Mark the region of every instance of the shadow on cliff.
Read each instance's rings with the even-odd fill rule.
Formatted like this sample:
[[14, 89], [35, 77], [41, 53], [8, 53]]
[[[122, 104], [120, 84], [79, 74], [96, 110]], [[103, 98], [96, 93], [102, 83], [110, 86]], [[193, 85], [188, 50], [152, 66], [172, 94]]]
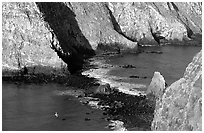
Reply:
[[88, 41], [82, 33], [82, 32], [79, 27], [78, 24], [77, 20], [75, 19], [76, 15], [75, 14], [68, 6], [63, 3], [53, 2], [38, 2], [36, 3], [39, 9], [43, 14], [43, 16], [44, 20], [48, 23], [50, 27], [53, 31], [57, 38], [59, 42], [60, 48], [61, 46], [62, 51], [56, 51], [58, 55], [64, 62], [68, 64], [68, 70], [69, 70], [71, 74], [75, 73], [79, 70], [81, 70], [84, 62], [84, 59], [89, 57], [95, 55], [95, 53]]

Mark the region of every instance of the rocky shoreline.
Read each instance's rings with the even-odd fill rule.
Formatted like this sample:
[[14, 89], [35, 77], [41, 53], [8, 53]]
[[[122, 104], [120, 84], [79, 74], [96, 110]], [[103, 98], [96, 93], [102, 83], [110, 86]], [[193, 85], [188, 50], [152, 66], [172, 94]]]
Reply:
[[[114, 130], [125, 130], [129, 129], [138, 128], [135, 130], [150, 130], [152, 118], [153, 118], [153, 114], [154, 108], [151, 104], [147, 102], [147, 100], [144, 95], [131, 95], [120, 92], [116, 87], [112, 87], [108, 84], [100, 84], [99, 80], [94, 78], [89, 77], [78, 74], [73, 75], [67, 74], [49, 74], [41, 73], [31, 74], [33, 73], [28, 74], [24, 74], [20, 71], [16, 71], [12, 72], [4, 72], [2, 79], [3, 82], [13, 82], [18, 85], [23, 84], [46, 84], [51, 83], [64, 84], [65, 88], [73, 88], [73, 90], [68, 89], [66, 92], [56, 92], [60, 95], [72, 95], [78, 98], [80, 102], [85, 105], [91, 106], [95, 108], [98, 108], [104, 111], [104, 115], [108, 117], [105, 119], [111, 123], [108, 127]], [[90, 64], [84, 69], [89, 69], [89, 67], [95, 67]]]
[[[135, 84], [131, 86], [123, 83], [117, 84], [105, 77], [104, 76], [109, 69], [114, 68], [114, 66], [106, 64], [101, 62], [100, 58], [104, 58], [104, 56], [99, 56], [95, 58], [95, 60], [90, 59], [89, 62], [82, 71], [82, 74], [78, 73], [78, 74], [73, 75], [62, 73], [57, 73], [48, 74], [42, 73], [34, 74], [30, 73], [25, 74], [21, 71], [10, 72], [9, 71], [10, 75], [4, 73], [2, 77], [2, 81], [13, 82], [17, 84], [25, 83], [44, 84], [51, 83], [51, 82], [55, 83], [64, 84], [65, 87], [73, 88], [73, 90], [68, 90], [65, 92], [59, 92], [60, 95], [72, 95], [78, 98], [82, 104], [91, 106], [95, 108], [99, 108], [105, 112], [103, 114], [107, 116], [107, 121], [111, 122], [115, 127], [110, 124], [110, 128], [120, 130], [155, 130], [154, 126], [159, 126], [156, 121], [162, 117], [156, 117], [156, 115], [164, 115], [155, 113], [160, 109], [162, 104], [167, 104], [165, 103], [161, 103], [159, 99], [163, 99], [171, 89], [171, 86], [178, 83], [175, 82], [167, 88], [165, 81], [163, 77], [159, 72], [155, 72], [155, 73], [149, 86], [145, 86], [147, 91], [138, 91], [132, 88], [136, 86]], [[194, 67], [195, 64], [200, 64], [201, 52], [197, 54], [193, 61], [189, 66], [186, 70], [185, 77], [188, 78], [188, 74], [194, 74], [193, 70], [200, 72], [196, 70], [200, 68], [192, 69], [188, 68], [190, 67]], [[135, 67], [130, 65], [121, 66], [127, 69], [133, 68]], [[200, 82], [196, 82], [197, 86], [199, 87]], [[191, 129], [193, 130], [197, 130], [197, 127]], [[142, 85], [137, 87], [141, 89]], [[168, 130], [163, 128], [159, 130]], [[198, 130], [202, 129], [198, 126]], [[193, 92], [197, 95], [197, 92]], [[184, 129], [187, 130], [192, 130], [190, 129]], [[121, 126], [121, 122], [123, 123]], [[115, 124], [112, 123], [116, 122]], [[197, 123], [200, 124], [200, 122]]]
[[[52, 82], [62, 84], [66, 87], [75, 87], [82, 90], [79, 93], [74, 91], [62, 93], [64, 95], [74, 94], [84, 104], [100, 106], [104, 109], [104, 113], [110, 117], [109, 121], [116, 120], [119, 125], [128, 125], [132, 128], [138, 130], [201, 130], [202, 102], [201, 92], [202, 70], [201, 52], [195, 57], [193, 61], [187, 68], [183, 77], [168, 87], [165, 85], [165, 81], [159, 73], [155, 74], [150, 85], [142, 84], [134, 84], [123, 82], [124, 78], [120, 77], [107, 75], [107, 72], [116, 67], [106, 63], [101, 60], [105, 56], [112, 56], [123, 52], [132, 53], [163, 54], [161, 51], [140, 51], [140, 46], [178, 45], [193, 45], [202, 46], [202, 6], [201, 2], [192, 2], [188, 3], [176, 2], [126, 2], [122, 3], [102, 2], [97, 3], [91, 2], [84, 3], [66, 2], [55, 3], [37, 2], [26, 2], [22, 3], [14, 2], [4, 2], [2, 5], [2, 72], [2, 81], [11, 82], [18, 84], [24, 83], [45, 84]], [[147, 76], [130, 75], [129, 78], [147, 80]], [[125, 69], [136, 68], [133, 65], [118, 66]], [[86, 66], [86, 60], [88, 60], [88, 65]], [[86, 68], [82, 68], [85, 63]], [[187, 107], [185, 109], [184, 102]], [[96, 52], [102, 53], [101, 55]]]

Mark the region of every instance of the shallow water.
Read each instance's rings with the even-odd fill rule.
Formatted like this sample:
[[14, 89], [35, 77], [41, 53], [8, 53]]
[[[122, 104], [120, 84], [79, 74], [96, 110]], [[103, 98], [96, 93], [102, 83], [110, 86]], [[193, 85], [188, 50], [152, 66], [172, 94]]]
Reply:
[[[149, 85], [153, 76], [154, 72], [157, 71], [161, 73], [164, 77], [167, 84], [169, 85], [183, 76], [185, 69], [187, 66], [192, 60], [196, 53], [198, 53], [201, 49], [201, 47], [189, 46], [164, 46], [160, 47], [154, 46], [156, 47], [145, 47], [143, 48], [144, 52], [137, 54], [125, 54], [116, 56], [112, 56], [108, 58], [106, 62], [109, 64], [116, 65], [116, 66], [131, 65], [135, 66], [135, 68], [127, 68], [117, 67], [113, 69], [112, 69], [106, 74], [109, 75], [123, 77], [123, 79], [119, 81], [121, 81], [131, 83], [135, 83]], [[158, 51], [162, 52], [162, 54], [152, 53], [148, 53], [148, 51]], [[141, 78], [132, 78], [131, 78], [128, 76], [137, 76]]]
[[[35, 130], [39, 131], [62, 130], [69, 130], [73, 131], [78, 130], [78, 131], [97, 130], [101, 131], [102, 130], [111, 130], [107, 128], [108, 122], [103, 119], [104, 117], [101, 110], [97, 110], [87, 106], [81, 104], [76, 97], [72, 96], [63, 95], [59, 95], [55, 92], [66, 90], [64, 86], [57, 84], [43, 84], [39, 85], [35, 84], [23, 84], [19, 85], [7, 82], [3, 82], [2, 87], [2, 127], [3, 131], [7, 131], [27, 130], [31, 131]], [[54, 117], [54, 112], [58, 112], [59, 118]], [[85, 118], [90, 118], [90, 121], [85, 121]]]

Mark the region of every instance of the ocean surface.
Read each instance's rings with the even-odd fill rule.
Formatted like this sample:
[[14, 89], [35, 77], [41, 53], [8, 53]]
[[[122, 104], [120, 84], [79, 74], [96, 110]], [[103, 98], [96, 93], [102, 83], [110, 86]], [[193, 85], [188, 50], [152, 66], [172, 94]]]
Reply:
[[[129, 54], [113, 56], [109, 57], [106, 62], [112, 65], [119, 66], [111, 70], [107, 73], [107, 75], [120, 77], [123, 77], [121, 81], [129, 83], [138, 83], [142, 84], [149, 85], [153, 76], [154, 72], [156, 71], [160, 72], [163, 76], [168, 86], [183, 76], [185, 69], [192, 60], [196, 53], [198, 53], [201, 49], [201, 47], [187, 46], [171, 46], [165, 45], [167, 46], [160, 46], [162, 47], [157, 46], [153, 47], [146, 47], [142, 48], [143, 52], [138, 54]], [[130, 65], [134, 67], [135, 68], [124, 68], [120, 66], [123, 66], [128, 66], [126, 65]]]
[[[3, 82], [2, 91], [2, 127], [3, 131], [67, 131], [65, 130], [72, 131], [92, 131], [96, 130], [101, 131], [111, 130], [105, 127], [109, 124], [104, 120], [105, 116], [103, 115], [101, 110], [91, 108], [90, 106], [86, 106], [79, 102], [77, 98], [73, 96], [61, 95], [57, 94], [61, 91], [63, 92], [65, 90], [64, 86], [57, 84], [23, 84], [17, 85], [13, 83]], [[59, 116], [57, 119], [55, 116], [55, 112], [57, 112]]]
[[[3, 131], [61, 131], [65, 130], [70, 131], [101, 131], [112, 130], [107, 127], [109, 123], [106, 119], [106, 117], [101, 110], [93, 108], [91, 106], [82, 104], [75, 96], [69, 95], [60, 95], [56, 92], [64, 91], [68, 89], [63, 85], [53, 83], [45, 84], [23, 84], [8, 82], [2, 82], [2, 127]], [[160, 72], [164, 77], [168, 85], [182, 77], [186, 67], [192, 60], [195, 54], [201, 50], [201, 47], [183, 46], [164, 46], [160, 47], [146, 47], [142, 48], [143, 52], [136, 54], [124, 54], [104, 57], [102, 60], [107, 64], [114, 66], [104, 74], [109, 77], [113, 76], [115, 77], [119, 77], [120, 80], [112, 79], [119, 83], [122, 82], [133, 84], [143, 84], [148, 86], [155, 71]], [[55, 111], [60, 115], [57, 119], [54, 115]], [[124, 68], [128, 65], [134, 66], [131, 68]], [[94, 69], [98, 70], [97, 65]]]

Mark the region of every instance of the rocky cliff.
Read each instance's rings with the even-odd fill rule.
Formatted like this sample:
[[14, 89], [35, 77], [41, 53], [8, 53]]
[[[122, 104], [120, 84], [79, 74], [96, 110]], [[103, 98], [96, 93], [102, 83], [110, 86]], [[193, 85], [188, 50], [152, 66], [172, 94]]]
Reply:
[[201, 20], [202, 16], [202, 9], [201, 3], [197, 3], [167, 2], [135, 2], [131, 3], [129, 2], [127, 3], [108, 3], [109, 7], [116, 21], [119, 26], [119, 32], [126, 36], [126, 37], [145, 45], [146, 44], [151, 45], [156, 43], [159, 44], [166, 43], [164, 42], [173, 43], [178, 42], [183, 44], [192, 43], [189, 41], [193, 38], [193, 34], [201, 34], [202, 30], [202, 24]]
[[[13, 71], [21, 69], [26, 66], [28, 68], [28, 72], [33, 74], [37, 73], [53, 73], [49, 70], [56, 70], [66, 67], [66, 65], [59, 57], [50, 47], [51, 42], [54, 40], [56, 41], [56, 38], [53, 38], [51, 33], [47, 25], [49, 25], [42, 20], [41, 14], [35, 3], [17, 3], [11, 2], [13, 3], [2, 3], [2, 65], [3, 75], [9, 71]], [[46, 72], [44, 68], [46, 68]]]
[[[152, 130], [161, 130], [180, 131], [201, 131], [202, 129], [202, 55], [201, 50], [193, 59], [193, 60], [187, 67], [183, 77], [177, 81], [175, 82], [165, 89], [164, 89], [163, 85], [166, 81], [159, 82], [155, 82], [153, 83], [157, 84], [157, 89], [153, 88], [154, 89], [150, 89], [151, 87], [148, 89], [158, 94], [155, 94], [157, 98], [156, 103], [153, 122], [152, 123]], [[157, 80], [158, 81], [164, 77], [158, 79], [158, 75], [153, 81]], [[160, 90], [160, 93], [158, 88], [163, 88], [162, 93]]]
[[136, 51], [139, 45], [159, 45], [166, 44], [201, 45], [202, 21], [201, 22], [202, 12], [202, 6], [200, 2], [185, 3], [161, 2], [157, 3], [151, 2], [129, 2], [125, 3], [119, 2], [118, 3], [112, 2], [107, 3], [99, 2], [96, 3], [92, 2], [75, 3], [77, 2], [53, 3], [29, 3], [2, 3], [3, 12], [2, 21], [3, 37], [2, 35], [3, 45], [3, 68], [20, 68], [23, 66], [31, 66], [39, 64], [49, 66], [60, 66], [61, 62], [65, 62], [68, 66], [69, 71], [73, 73], [81, 69], [84, 62], [84, 59], [93, 55], [99, 50], [107, 51], [108, 50], [119, 52], [122, 50], [132, 50]]

